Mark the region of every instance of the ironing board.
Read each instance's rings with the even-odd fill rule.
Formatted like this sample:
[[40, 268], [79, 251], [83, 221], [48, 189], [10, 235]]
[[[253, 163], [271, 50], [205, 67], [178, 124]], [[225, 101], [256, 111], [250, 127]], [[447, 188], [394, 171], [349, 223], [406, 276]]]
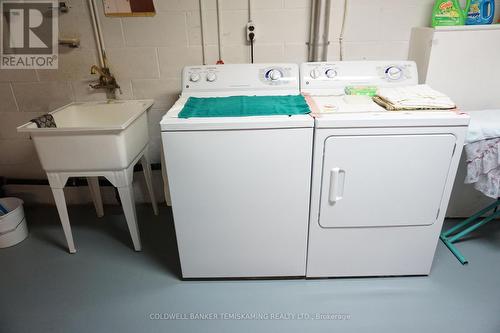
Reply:
[[498, 208], [500, 205], [500, 184], [498, 181], [500, 174], [500, 110], [484, 110], [480, 111], [475, 111], [470, 113], [471, 119], [467, 136], [465, 149], [467, 156], [467, 172], [466, 183], [474, 184], [475, 188], [487, 196], [497, 200], [450, 229], [441, 233], [440, 238], [443, 242], [461, 263], [465, 265], [469, 262], [462, 254], [454, 244], [468, 235], [480, 227], [500, 217], [500, 212]]

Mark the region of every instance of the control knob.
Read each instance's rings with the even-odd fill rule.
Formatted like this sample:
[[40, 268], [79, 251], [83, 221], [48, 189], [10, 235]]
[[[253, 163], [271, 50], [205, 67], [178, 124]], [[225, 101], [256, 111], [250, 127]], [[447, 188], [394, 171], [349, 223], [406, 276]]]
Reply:
[[208, 72], [206, 76], [206, 80], [209, 82], [214, 82], [217, 78], [217, 77], [216, 73], [212, 72]]
[[385, 72], [386, 73], [386, 77], [391, 80], [398, 80], [402, 78], [403, 74], [403, 70], [399, 67], [395, 66], [390, 66], [392, 67], [388, 67]]
[[330, 68], [331, 69], [327, 69], [325, 73], [326, 76], [331, 79], [331, 78], [335, 78], [337, 76], [337, 72], [334, 69]]
[[311, 78], [316, 79], [319, 77], [320, 77], [321, 73], [319, 69], [315, 68], [316, 69], [311, 70], [310, 74]]
[[196, 82], [200, 80], [200, 75], [197, 73], [191, 73], [189, 77], [189, 80], [192, 82]]
[[282, 72], [276, 69], [271, 69], [268, 73], [268, 78], [273, 81], [276, 81], [282, 78]]

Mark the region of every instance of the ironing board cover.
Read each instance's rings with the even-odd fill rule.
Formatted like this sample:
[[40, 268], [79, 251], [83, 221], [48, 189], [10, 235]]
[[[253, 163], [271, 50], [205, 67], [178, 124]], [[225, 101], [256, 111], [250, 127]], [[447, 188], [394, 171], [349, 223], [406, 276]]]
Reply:
[[309, 114], [310, 110], [307, 103], [302, 95], [289, 95], [285, 96], [241, 96], [219, 97], [202, 98], [190, 97], [177, 117], [181, 118], [202, 117], [234, 117], [257, 116], [290, 115], [300, 115]]
[[500, 197], [500, 110], [484, 110], [470, 112], [471, 120], [466, 141], [465, 149], [467, 160], [467, 175], [464, 183], [474, 184], [474, 188], [480, 191], [487, 196], [496, 199]]

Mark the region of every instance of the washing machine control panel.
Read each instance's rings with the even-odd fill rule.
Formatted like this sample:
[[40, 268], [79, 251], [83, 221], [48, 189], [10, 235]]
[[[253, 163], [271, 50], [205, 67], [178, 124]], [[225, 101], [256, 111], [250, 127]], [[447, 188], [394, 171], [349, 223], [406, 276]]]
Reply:
[[398, 85], [411, 85], [418, 84], [418, 76], [416, 64], [411, 61], [399, 61], [395, 62], [387, 61], [337, 61], [335, 62], [315, 62], [305, 63], [301, 65], [301, 91], [306, 93], [311, 91], [331, 89], [341, 91], [347, 86], [358, 85], [393, 86]]
[[299, 83], [300, 79], [298, 66], [295, 64], [223, 64], [225, 65], [202, 66], [188, 66], [183, 69], [182, 78], [182, 95], [197, 95], [201, 96], [206, 95], [234, 95], [238, 94], [251, 95], [268, 95], [299, 94]]

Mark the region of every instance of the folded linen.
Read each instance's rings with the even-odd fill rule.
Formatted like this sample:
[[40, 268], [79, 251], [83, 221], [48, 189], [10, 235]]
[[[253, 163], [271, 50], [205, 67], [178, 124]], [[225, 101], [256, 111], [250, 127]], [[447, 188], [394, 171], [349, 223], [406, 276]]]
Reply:
[[447, 110], [456, 108], [456, 104], [446, 95], [431, 88], [427, 85], [423, 84], [423, 85], [392, 87], [383, 87], [378, 89], [377, 94], [373, 99], [378, 104], [390, 111], [409, 110]]

